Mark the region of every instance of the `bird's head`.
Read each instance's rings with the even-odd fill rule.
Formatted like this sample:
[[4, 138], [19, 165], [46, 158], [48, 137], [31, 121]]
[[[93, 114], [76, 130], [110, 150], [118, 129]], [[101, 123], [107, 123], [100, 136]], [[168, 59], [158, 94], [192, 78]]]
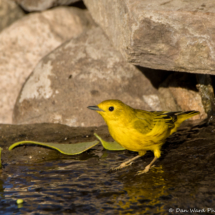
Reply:
[[94, 110], [101, 115], [106, 122], [108, 124], [112, 122], [116, 122], [123, 121], [121, 120], [127, 121], [130, 115], [132, 114], [133, 110], [132, 108], [122, 102], [118, 100], [106, 100], [95, 106], [89, 106], [88, 108], [92, 110]]

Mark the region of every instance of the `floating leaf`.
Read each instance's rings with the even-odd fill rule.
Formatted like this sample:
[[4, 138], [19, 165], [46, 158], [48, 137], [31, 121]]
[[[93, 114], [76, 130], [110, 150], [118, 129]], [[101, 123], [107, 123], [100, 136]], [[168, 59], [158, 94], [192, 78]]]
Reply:
[[103, 140], [100, 136], [95, 133], [93, 134], [97, 137], [98, 141], [99, 139], [101, 143], [105, 149], [110, 150], [117, 150], [115, 151], [121, 150], [125, 150], [125, 148], [123, 147], [118, 143], [116, 141], [112, 142], [107, 142]]
[[93, 147], [99, 143], [99, 142], [100, 141], [104, 148], [108, 150], [125, 150], [125, 148], [115, 141], [113, 142], [107, 142], [105, 141], [99, 136], [95, 133], [94, 135], [95, 135], [99, 141], [95, 141], [89, 142], [85, 142], [73, 144], [64, 144], [52, 143], [48, 143], [33, 141], [23, 141], [17, 142], [13, 144], [9, 147], [9, 150], [11, 150], [15, 147], [21, 145], [28, 144], [32, 144], [39, 145], [54, 149], [58, 151], [63, 154], [69, 155], [73, 155], [80, 154], [85, 151]]
[[79, 154], [93, 147], [99, 143], [99, 141], [87, 142], [78, 143], [74, 144], [64, 144], [52, 143], [48, 143], [32, 141], [22, 141], [12, 144], [9, 148], [9, 150], [12, 150], [14, 147], [25, 144], [34, 144], [43, 146], [54, 149], [58, 151], [63, 154], [70, 155], [74, 155]]

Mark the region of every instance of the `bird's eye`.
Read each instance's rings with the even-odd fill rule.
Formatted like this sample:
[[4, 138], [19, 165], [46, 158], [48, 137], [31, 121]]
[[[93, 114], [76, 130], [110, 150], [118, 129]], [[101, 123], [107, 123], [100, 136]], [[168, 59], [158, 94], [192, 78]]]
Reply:
[[112, 105], [110, 108], [109, 106], [109, 111], [113, 111], [114, 109], [114, 107]]

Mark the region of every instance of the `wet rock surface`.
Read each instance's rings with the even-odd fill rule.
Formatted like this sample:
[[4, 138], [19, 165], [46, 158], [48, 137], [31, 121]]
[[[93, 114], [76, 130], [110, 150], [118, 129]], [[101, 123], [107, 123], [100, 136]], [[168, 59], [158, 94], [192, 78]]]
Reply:
[[86, 5], [95, 21], [100, 25], [114, 45], [117, 50], [120, 50], [124, 57], [131, 63], [145, 67], [156, 69], [179, 71], [208, 74], [215, 74], [214, 65], [215, 67], [214, 52], [215, 46], [214, 42], [215, 12], [215, 4], [213, 0], [183, 1], [185, 0], [173, 1], [159, 0], [155, 1], [139, 0], [131, 0], [125, 1], [117, 0], [113, 2], [112, 0], [84, 0]]
[[[117, 165], [125, 160], [134, 157], [136, 153], [127, 151], [113, 152], [104, 150], [99, 145], [80, 155], [61, 157], [49, 153], [50, 149], [32, 146], [21, 146], [14, 149], [13, 160], [7, 157], [11, 152], [6, 151], [6, 148], [13, 142], [30, 138], [39, 141], [51, 141], [65, 142], [65, 137], [68, 137], [67, 142], [75, 143], [76, 141], [95, 140], [92, 134], [96, 128], [69, 128], [68, 126], [56, 124], [42, 124], [13, 126], [9, 125], [1, 125], [1, 133], [5, 138], [1, 137], [1, 146], [3, 146], [3, 169], [0, 174], [0, 182], [1, 202], [0, 206], [1, 212], [29, 212], [33, 211], [44, 214], [48, 211], [54, 214], [61, 213], [104, 214], [129, 213], [133, 214], [140, 213], [156, 214], [154, 213], [169, 214], [170, 207], [173, 213], [180, 209], [189, 211], [197, 209], [206, 211], [214, 205], [215, 184], [214, 179], [215, 175], [214, 156], [215, 147], [214, 134], [215, 125], [214, 123], [207, 126], [203, 123], [196, 123], [191, 125], [187, 124], [181, 127], [179, 131], [167, 139], [167, 142], [163, 145], [161, 158], [156, 162], [154, 167], [146, 174], [139, 176], [134, 176], [137, 171], [144, 168], [153, 158], [153, 154], [149, 152], [131, 166], [116, 172], [109, 172], [110, 168]], [[100, 127], [95, 131], [106, 140], [111, 140], [106, 127]], [[45, 157], [45, 161], [30, 159], [26, 159], [26, 155], [31, 156], [38, 155], [36, 151], [41, 151]], [[25, 201], [18, 208], [15, 204], [16, 199], [21, 198]], [[33, 147], [33, 151], [28, 149]], [[47, 161], [47, 157], [52, 160]], [[22, 160], [17, 156], [21, 156]]]
[[31, 147], [25, 146], [18, 147], [14, 150], [8, 151], [8, 147], [14, 143], [25, 140], [30, 140], [42, 142], [61, 143], [74, 144], [80, 142], [88, 142], [92, 141], [97, 140], [93, 134], [98, 131], [101, 135], [103, 137], [109, 140], [111, 139], [106, 126], [103, 126], [98, 128], [94, 127], [88, 128], [75, 128], [64, 125], [48, 123], [43, 123], [41, 124], [13, 125], [1, 125], [0, 128], [1, 133], [0, 140], [0, 145], [3, 149], [2, 154], [3, 163], [10, 164], [8, 163], [27, 162], [33, 162], [47, 160], [52, 160], [57, 158], [68, 157], [54, 150], [44, 147], [32, 145]]

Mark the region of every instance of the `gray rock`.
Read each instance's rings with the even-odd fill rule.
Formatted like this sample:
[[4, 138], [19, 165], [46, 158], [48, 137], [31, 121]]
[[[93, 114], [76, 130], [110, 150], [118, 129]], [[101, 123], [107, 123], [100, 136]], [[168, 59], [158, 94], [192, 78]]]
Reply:
[[26, 123], [36, 123], [45, 122], [60, 123], [72, 126], [96, 126], [105, 124], [102, 118], [95, 112], [86, 108], [90, 105], [95, 105], [106, 99], [119, 99], [133, 107], [148, 110], [152, 110], [142, 97], [145, 95], [157, 95], [158, 93], [141, 71], [132, 65], [126, 62], [119, 52], [114, 49], [100, 28], [96, 27], [86, 32], [79, 37], [71, 40], [67, 42], [45, 57], [40, 62], [34, 70], [21, 91], [14, 110], [13, 122], [21, 124]]
[[24, 16], [24, 12], [22, 10], [15, 2], [8, 0], [0, 0], [0, 31], [5, 28], [18, 19]]
[[19, 5], [27, 11], [31, 12], [32, 11], [42, 11], [53, 7], [67, 5], [80, 1], [78, 0], [44, 0], [15, 0]]
[[38, 13], [34, 13], [27, 15], [11, 25], [0, 33], [0, 80], [1, 84], [0, 97], [1, 97], [0, 104], [0, 123], [12, 123], [12, 114], [15, 102], [23, 84], [41, 58], [70, 38], [75, 37], [82, 33], [86, 28], [90, 27], [91, 19], [87, 11], [84, 11], [76, 8], [66, 7], [60, 7], [55, 9]]
[[215, 74], [215, 60], [214, 56], [215, 48], [215, 0], [209, 0], [188, 1], [180, 0], [176, 1], [158, 0], [154, 1], [140, 0], [129, 0], [125, 1], [119, 0], [84, 0], [85, 3], [94, 19], [102, 28], [116, 47], [128, 61], [134, 64], [149, 68], [176, 71], [186, 71], [194, 73]]

